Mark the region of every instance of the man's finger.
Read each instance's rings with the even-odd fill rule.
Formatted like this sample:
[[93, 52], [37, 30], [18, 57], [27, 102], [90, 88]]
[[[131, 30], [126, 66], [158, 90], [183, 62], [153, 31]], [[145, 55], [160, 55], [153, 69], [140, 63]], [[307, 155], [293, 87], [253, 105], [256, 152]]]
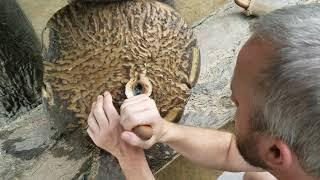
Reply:
[[88, 121], [87, 122], [89, 127], [92, 129], [93, 133], [97, 133], [98, 132], [100, 128], [97, 122], [94, 117], [92, 112], [91, 111], [88, 117]]
[[[132, 106], [125, 108], [121, 111], [120, 123], [124, 125], [128, 122], [125, 121], [129, 120], [130, 116], [135, 116], [139, 113], [146, 111], [148, 107], [139, 105], [132, 105]], [[132, 129], [128, 129], [126, 130], [130, 130]]]
[[110, 124], [109, 123], [109, 122], [107, 118], [103, 109], [103, 96], [99, 95], [97, 99], [97, 101], [93, 111], [93, 114], [95, 118], [98, 123], [99, 127], [103, 127]]
[[95, 107], [96, 103], [96, 102], [93, 102], [91, 106], [91, 111], [92, 113]]
[[125, 100], [124, 102], [137, 101], [135, 100], [142, 99], [147, 99], [150, 97], [145, 94], [139, 94], [141, 95], [134, 96]]
[[132, 114], [138, 113], [144, 111], [146, 111], [150, 108], [147, 106], [138, 105], [141, 103], [136, 103], [138, 104], [134, 104], [124, 107], [121, 112], [121, 115]]
[[136, 101], [131, 101], [133, 102], [123, 104], [120, 109], [120, 113], [121, 115], [135, 113], [141, 111], [146, 110], [150, 107], [145, 105], [148, 101], [148, 99], [144, 99], [146, 100]]
[[149, 118], [150, 117], [146, 115], [149, 113], [152, 113], [152, 110], [147, 110], [149, 111], [143, 111], [137, 112], [133, 114], [128, 114], [124, 116], [121, 116], [121, 118], [120, 122], [124, 129], [130, 131], [134, 128], [141, 125], [151, 125], [153, 124], [153, 120]]
[[157, 142], [157, 140], [156, 136], [152, 136], [150, 139], [144, 142], [144, 147], [142, 148], [147, 149], [151, 148], [151, 146]]
[[93, 131], [89, 128], [88, 127], [87, 132], [90, 138], [94, 141], [94, 135]]
[[132, 132], [128, 131], [124, 131], [121, 135], [121, 138], [127, 143], [133, 146], [137, 146], [143, 148], [144, 146], [144, 141], [140, 139], [137, 135]]
[[112, 99], [112, 97], [110, 93], [109, 92], [105, 92], [104, 95], [103, 104], [103, 108], [106, 115], [108, 119], [111, 126], [115, 125], [117, 123], [114, 121], [119, 121], [119, 115], [113, 104]]
[[[122, 105], [121, 106], [120, 111], [124, 111], [122, 110], [124, 109], [128, 106], [132, 106], [140, 103], [145, 102], [149, 99], [149, 97], [145, 95], [143, 96], [138, 95], [141, 97], [137, 98], [136, 97], [136, 96], [129, 99], [126, 99]], [[132, 99], [133, 98], [135, 99]]]

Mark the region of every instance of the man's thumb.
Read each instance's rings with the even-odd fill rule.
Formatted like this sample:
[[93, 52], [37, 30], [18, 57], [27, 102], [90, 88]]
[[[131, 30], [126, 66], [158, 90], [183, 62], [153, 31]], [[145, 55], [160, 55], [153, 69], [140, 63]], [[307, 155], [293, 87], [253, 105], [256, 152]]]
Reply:
[[125, 131], [121, 134], [121, 138], [126, 142], [131, 145], [136, 146], [143, 148], [144, 148], [144, 141], [139, 138], [135, 133], [129, 131]]

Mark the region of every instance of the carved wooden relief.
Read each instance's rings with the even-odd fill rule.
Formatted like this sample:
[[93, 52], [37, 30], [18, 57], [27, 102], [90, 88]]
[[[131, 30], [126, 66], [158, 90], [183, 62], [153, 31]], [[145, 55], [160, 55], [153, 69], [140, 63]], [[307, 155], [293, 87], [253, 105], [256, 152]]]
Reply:
[[58, 126], [62, 130], [86, 127], [86, 120], [93, 101], [106, 90], [110, 91], [114, 98], [114, 104], [119, 108], [122, 102], [128, 97], [142, 93], [148, 94], [155, 100], [161, 114], [169, 121], [178, 120], [183, 111], [189, 97], [191, 89], [195, 83], [199, 74], [200, 58], [197, 42], [192, 31], [180, 15], [167, 5], [154, 1], [126, 1], [111, 3], [72, 3], [55, 14], [48, 24], [50, 31], [50, 42], [47, 59], [45, 63], [43, 97], [49, 113]]

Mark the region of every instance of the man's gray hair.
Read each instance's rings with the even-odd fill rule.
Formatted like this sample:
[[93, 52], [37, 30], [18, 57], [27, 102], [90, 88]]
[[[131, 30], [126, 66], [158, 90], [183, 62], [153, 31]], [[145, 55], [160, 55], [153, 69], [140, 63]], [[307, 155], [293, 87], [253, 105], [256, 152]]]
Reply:
[[257, 98], [262, 99], [258, 104], [252, 118], [252, 127], [255, 131], [268, 134], [272, 136], [280, 138], [290, 146], [292, 151], [296, 154], [302, 166], [306, 172], [313, 176], [320, 177], [320, 4], [309, 4], [311, 5], [298, 6], [277, 10], [263, 17], [250, 27], [255, 36], [257, 36], [271, 42], [277, 46], [276, 50], [276, 54], [270, 62], [269, 66], [262, 72], [258, 84], [258, 91]]

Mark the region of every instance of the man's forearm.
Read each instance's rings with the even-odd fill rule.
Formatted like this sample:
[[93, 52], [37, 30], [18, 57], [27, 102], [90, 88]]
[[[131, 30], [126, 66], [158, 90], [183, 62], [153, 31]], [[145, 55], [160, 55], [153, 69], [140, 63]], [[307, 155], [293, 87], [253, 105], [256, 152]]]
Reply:
[[173, 148], [178, 152], [192, 161], [206, 167], [217, 169], [233, 171], [257, 170], [245, 162], [239, 153], [236, 144], [233, 134], [225, 132], [209, 129], [204, 129], [192, 127], [178, 125], [171, 123], [166, 123], [166, 130], [161, 138], [161, 142], [166, 144]]
[[126, 180], [153, 180], [155, 179], [151, 171], [145, 158], [133, 159], [132, 160], [127, 158], [125, 159], [118, 159], [123, 172], [126, 178]]

